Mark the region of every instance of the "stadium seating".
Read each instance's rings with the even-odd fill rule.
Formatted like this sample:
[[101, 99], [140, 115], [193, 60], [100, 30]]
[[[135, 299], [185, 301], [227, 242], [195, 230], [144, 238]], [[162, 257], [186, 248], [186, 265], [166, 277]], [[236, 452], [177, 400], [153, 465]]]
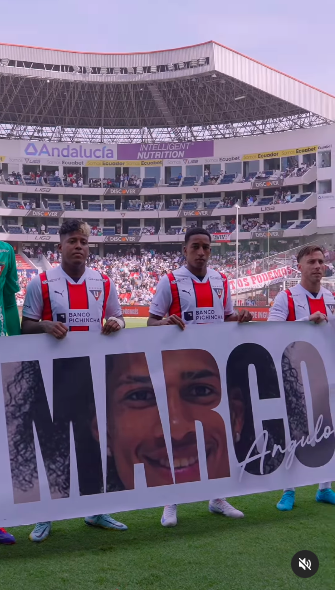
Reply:
[[249, 174], [245, 180], [247, 182], [252, 182], [254, 180], [258, 173], [256, 172], [253, 172], [249, 173]]
[[115, 211], [115, 202], [111, 202], [113, 203], [103, 203], [102, 206], [102, 210], [105, 211]]
[[99, 203], [88, 203], [88, 210], [91, 211], [101, 211], [102, 209], [102, 205], [99, 201]]
[[236, 174], [225, 174], [222, 178], [220, 182], [220, 184], [229, 184], [233, 183], [236, 177]]
[[90, 178], [89, 181], [89, 188], [101, 188], [101, 182], [100, 178]]
[[51, 187], [58, 187], [62, 186], [62, 182], [60, 178], [57, 179], [54, 177], [49, 176], [47, 180], [48, 185]]
[[182, 233], [182, 227], [180, 226], [171, 226], [167, 231], [166, 233], [169, 235], [174, 235]]
[[197, 179], [197, 177], [193, 176], [185, 176], [182, 181], [182, 185], [181, 186], [185, 187], [192, 186], [196, 183]]
[[312, 193], [304, 193], [302, 194], [294, 200], [296, 201], [294, 202], [301, 202], [305, 201], [308, 197], [310, 197]]
[[174, 178], [170, 178], [170, 180], [168, 184], [169, 187], [176, 187], [180, 186], [180, 180], [182, 180], [178, 177], [172, 177]]
[[47, 231], [50, 235], [57, 235], [59, 232], [59, 227], [57, 226], [48, 226]]
[[157, 229], [153, 226], [145, 226], [142, 230], [142, 235], [154, 235], [158, 233], [156, 230]]
[[22, 232], [21, 228], [19, 226], [13, 225], [8, 225], [8, 233], [13, 234], [21, 234]]
[[260, 199], [259, 199], [257, 203], [254, 203], [254, 205], [261, 206], [265, 206], [273, 203], [273, 197], [264, 197]]
[[51, 211], [62, 211], [63, 209], [61, 202], [57, 201], [53, 201], [47, 200], [46, 203], [47, 204], [47, 208]]
[[115, 235], [116, 231], [115, 232], [115, 227], [107, 227], [103, 228], [103, 235], [106, 236]]
[[37, 185], [36, 180], [32, 180], [30, 176], [31, 175], [23, 175], [22, 178], [25, 184], [28, 185]]
[[139, 227], [129, 227], [128, 231], [128, 235], [131, 236], [139, 236], [141, 233], [141, 228]]
[[181, 199], [172, 199], [171, 198], [170, 203], [167, 209], [167, 210], [172, 211], [178, 211], [180, 207], [181, 203]]
[[131, 211], [140, 211], [142, 207], [142, 202], [138, 199], [133, 200], [125, 201], [122, 208]]
[[64, 200], [63, 204], [64, 210], [69, 211], [67, 210], [72, 210], [72, 211], [76, 209], [75, 204], [73, 204], [70, 202], [65, 202]]
[[205, 208], [212, 209], [216, 208], [219, 205], [220, 201], [221, 200], [210, 200], [209, 202], [205, 202]]
[[17, 254], [15, 255], [16, 261], [16, 265], [18, 270], [24, 270], [33, 269], [35, 268], [31, 263], [26, 261], [21, 255]]
[[108, 188], [112, 187], [115, 188], [116, 186], [119, 187], [119, 183], [117, 183], [116, 184], [115, 179], [109, 178], [104, 178], [102, 181], [103, 188]]
[[156, 183], [156, 178], [152, 177], [147, 177], [149, 178], [144, 178], [142, 181], [142, 188], [152, 188], [156, 186], [157, 182]]
[[192, 210], [197, 209], [197, 201], [184, 201], [182, 207], [183, 210]]
[[295, 229], [302, 229], [306, 227], [312, 220], [310, 219], [306, 220], [304, 220], [300, 222], [300, 223], [295, 226]]
[[25, 209], [24, 204], [20, 201], [16, 200], [12, 200], [8, 199], [7, 203], [8, 208], [13, 209]]

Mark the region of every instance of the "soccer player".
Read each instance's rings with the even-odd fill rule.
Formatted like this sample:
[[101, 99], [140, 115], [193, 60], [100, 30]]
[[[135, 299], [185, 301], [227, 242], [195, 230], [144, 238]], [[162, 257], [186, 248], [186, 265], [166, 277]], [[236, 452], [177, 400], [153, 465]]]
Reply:
[[[149, 312], [148, 326], [178, 325], [182, 330], [189, 324], [215, 323], [229, 321], [248, 322], [253, 318], [248, 311], [234, 312], [228, 281], [224, 275], [207, 267], [211, 251], [211, 236], [208, 231], [202, 228], [190, 228], [185, 235], [184, 253], [187, 265], [163, 277], [158, 284], [156, 293], [151, 304]], [[224, 498], [209, 501], [209, 511], [233, 518], [242, 518], [245, 514], [231, 506]], [[165, 506], [160, 524], [166, 527], [177, 526], [177, 504]], [[180, 460], [174, 460], [174, 468], [176, 474], [183, 469]]]
[[[87, 223], [78, 220], [64, 221], [60, 229], [60, 239], [59, 250], [62, 256], [62, 261], [58, 268], [46, 271], [31, 281], [28, 287], [23, 309], [22, 328], [22, 334], [30, 334], [49, 333], [57, 339], [63, 339], [69, 331], [101, 331], [103, 335], [108, 335], [125, 327], [115, 287], [112, 281], [105, 275], [86, 267], [86, 263], [89, 253], [88, 239], [90, 234], [90, 228]], [[106, 529], [127, 530], [126, 525], [116, 521], [107, 514], [85, 517], [85, 524]], [[51, 531], [51, 522], [43, 522], [36, 525], [29, 538], [35, 542], [42, 542], [48, 537]]]
[[[7, 243], [0, 241], [0, 336], [20, 335], [20, 322], [15, 295], [20, 289], [18, 280], [15, 256], [12, 246]], [[0, 528], [0, 544], [15, 544], [15, 538], [3, 528]]]
[[[301, 273], [301, 282], [294, 287], [279, 293], [274, 300], [274, 304], [270, 310], [268, 321], [309, 321], [318, 324], [328, 320], [333, 314], [335, 307], [335, 299], [331, 292], [321, 286], [321, 280], [325, 272], [324, 252], [321, 246], [304, 246], [297, 255], [298, 269]], [[335, 493], [331, 488], [331, 482], [319, 484], [319, 489], [316, 495], [316, 501], [335, 505]], [[285, 489], [283, 495], [277, 505], [278, 509], [282, 511], [291, 511], [295, 503], [295, 488]]]

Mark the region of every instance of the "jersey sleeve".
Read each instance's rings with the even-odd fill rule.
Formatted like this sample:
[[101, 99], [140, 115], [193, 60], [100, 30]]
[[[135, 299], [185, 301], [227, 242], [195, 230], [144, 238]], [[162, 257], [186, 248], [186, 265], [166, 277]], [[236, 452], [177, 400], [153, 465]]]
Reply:
[[22, 315], [26, 318], [36, 320], [38, 321], [42, 319], [43, 309], [43, 301], [41, 283], [40, 277], [38, 276], [31, 281], [27, 286], [26, 296], [23, 307]]
[[224, 311], [224, 316], [227, 317], [233, 314], [234, 312], [232, 299], [231, 294], [230, 286], [228, 280], [227, 282], [227, 296], [226, 305]]
[[5, 306], [7, 300], [11, 300], [11, 296], [16, 293], [20, 291], [20, 288], [18, 278], [16, 263], [15, 254], [13, 248], [10, 246], [8, 253], [8, 266], [7, 270], [5, 283], [3, 291], [4, 301]]
[[121, 317], [122, 315], [122, 310], [119, 301], [117, 293], [116, 288], [113, 281], [109, 278], [110, 284], [110, 290], [107, 302], [106, 304], [105, 317], [107, 319], [110, 317]]
[[273, 306], [270, 309], [269, 315], [267, 321], [286, 321], [288, 316], [288, 301], [287, 294], [282, 290], [275, 298]]
[[150, 305], [149, 312], [151, 314], [157, 316], [161, 318], [165, 317], [169, 312], [172, 302], [172, 296], [170, 283], [166, 274], [158, 283], [156, 292]]

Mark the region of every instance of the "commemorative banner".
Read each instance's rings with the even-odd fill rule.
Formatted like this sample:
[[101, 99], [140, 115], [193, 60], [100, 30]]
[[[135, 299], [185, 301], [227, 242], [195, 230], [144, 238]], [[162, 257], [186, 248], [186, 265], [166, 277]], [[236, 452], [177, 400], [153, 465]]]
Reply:
[[48, 335], [23, 336], [0, 339], [1, 372], [0, 387], [0, 526], [11, 526], [97, 514], [146, 508], [175, 503], [187, 503], [218, 497], [250, 494], [329, 481], [335, 474], [335, 442], [334, 431], [335, 409], [335, 344], [333, 322], [323, 327], [304, 323], [267, 323], [259, 324], [211, 324], [187, 327], [183, 333], [177, 326], [149, 329], [125, 330], [107, 337], [97, 333], [71, 333], [61, 342]]

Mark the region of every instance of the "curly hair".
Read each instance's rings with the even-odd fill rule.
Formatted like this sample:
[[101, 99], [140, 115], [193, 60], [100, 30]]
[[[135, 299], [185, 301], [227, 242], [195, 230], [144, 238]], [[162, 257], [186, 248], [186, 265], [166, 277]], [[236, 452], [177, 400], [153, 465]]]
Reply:
[[85, 357], [80, 358], [60, 359], [54, 360], [54, 382], [53, 421], [51, 417], [46, 397], [41, 369], [38, 361], [23, 361], [12, 379], [4, 386], [6, 418], [9, 435], [9, 442], [11, 469], [14, 487], [24, 492], [34, 487], [38, 481], [38, 473], [33, 430], [34, 422], [48, 479], [51, 495], [57, 494], [63, 497], [68, 497], [70, 492], [70, 425], [72, 421], [76, 450], [79, 485], [81, 495], [97, 494], [103, 492], [102, 467], [100, 445], [94, 439], [92, 433], [92, 421], [96, 414], [90, 368]]
[[[255, 433], [249, 382], [248, 367], [253, 364], [256, 369], [260, 399], [280, 398], [280, 393], [277, 372], [271, 354], [263, 347], [254, 343], [246, 343], [236, 347], [229, 356], [227, 364], [227, 387], [229, 402], [231, 407], [234, 398], [244, 402], [245, 418], [239, 442], [235, 442], [235, 451], [238, 462], [242, 463], [246, 458], [255, 441]], [[269, 433], [267, 449], [272, 451], [275, 444], [285, 447], [285, 432], [282, 419], [272, 419], [263, 421], [264, 428]], [[284, 460], [284, 455], [277, 453], [273, 458], [271, 454], [265, 456], [264, 463], [264, 474], [269, 474], [276, 470]], [[260, 459], [256, 459], [246, 466], [246, 471], [256, 475], [260, 475]], [[251, 456], [255, 456], [259, 453], [255, 448]]]

